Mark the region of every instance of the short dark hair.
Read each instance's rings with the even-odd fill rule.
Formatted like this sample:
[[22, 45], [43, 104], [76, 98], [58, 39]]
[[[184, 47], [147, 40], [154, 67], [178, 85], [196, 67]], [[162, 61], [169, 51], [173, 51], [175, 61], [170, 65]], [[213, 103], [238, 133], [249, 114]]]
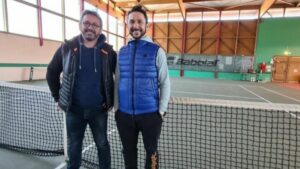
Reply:
[[148, 21], [148, 18], [146, 12], [141, 5], [137, 5], [135, 6], [129, 11], [127, 16], [128, 16], [133, 12], [139, 12], [143, 14], [145, 18], [146, 22], [147, 25]]
[[100, 16], [96, 11], [88, 10], [84, 10], [81, 15], [80, 20], [80, 22], [81, 24], [85, 15], [92, 15], [96, 17], [96, 19], [97, 17], [100, 23], [100, 25], [99, 25], [101, 30], [102, 30], [103, 24], [102, 20]]

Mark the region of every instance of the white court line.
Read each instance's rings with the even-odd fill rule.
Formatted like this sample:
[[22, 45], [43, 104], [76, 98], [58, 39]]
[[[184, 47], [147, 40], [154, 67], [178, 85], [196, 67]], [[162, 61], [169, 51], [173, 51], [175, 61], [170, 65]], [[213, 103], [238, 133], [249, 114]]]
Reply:
[[177, 93], [188, 94], [201, 95], [216, 96], [223, 97], [234, 98], [238, 98], [242, 99], [240, 98], [246, 99], [259, 100], [259, 99], [251, 97], [234, 96], [223, 95], [211, 94], [206, 93], [192, 92], [178, 91], [173, 91], [170, 93]]
[[65, 167], [67, 163], [66, 160], [65, 162], [60, 164], [60, 165], [55, 168], [56, 169], [61, 169]]
[[268, 89], [264, 87], [259, 87], [261, 88], [268, 91], [273, 93], [287, 98], [300, 103], [300, 100], [298, 100], [296, 99], [283, 94], [270, 89]]
[[[257, 94], [244, 87], [240, 85], [238, 86], [245, 90], [249, 92], [262, 99], [269, 103], [274, 103], [266, 99], [261, 96], [260, 96]], [[290, 115], [295, 118], [300, 119], [300, 117], [293, 113], [287, 112], [289, 111], [283, 110]]]
[[[60, 165], [55, 168], [56, 169], [60, 169], [64, 168], [67, 164], [67, 161], [64, 162], [60, 164]], [[95, 145], [95, 143], [93, 143], [91, 144], [85, 148], [84, 149], [82, 152], [82, 155], [84, 153], [89, 149]], [[109, 133], [106, 134], [110, 135], [116, 131], [116, 128], [113, 129], [107, 132]]]
[[234, 84], [224, 84], [220, 83], [216, 84], [217, 83], [202, 82], [188, 81], [176, 81], [176, 83], [192, 84], [202, 85], [217, 86], [237, 86], [236, 84], [232, 85]]
[[[85, 148], [82, 152], [83, 155], [87, 150], [88, 150], [96, 144], [94, 143], [91, 144]], [[114, 129], [108, 132], [107, 134], [109, 135], [116, 131], [116, 128], [114, 128]]]
[[299, 119], [300, 121], [300, 117], [295, 114], [291, 113], [288, 113], [295, 118]]
[[273, 103], [272, 102], [255, 93], [250, 90], [246, 88], [241, 85], [238, 86], [243, 89], [256, 96], [265, 101], [269, 103]]

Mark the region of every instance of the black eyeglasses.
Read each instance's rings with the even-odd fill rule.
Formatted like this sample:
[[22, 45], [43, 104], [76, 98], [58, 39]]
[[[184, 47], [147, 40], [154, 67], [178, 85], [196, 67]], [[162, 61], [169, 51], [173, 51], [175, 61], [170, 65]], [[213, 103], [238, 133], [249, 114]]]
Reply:
[[89, 22], [83, 22], [83, 24], [85, 28], [89, 28], [91, 25], [93, 29], [97, 29], [101, 27], [100, 26], [94, 23], [93, 24]]

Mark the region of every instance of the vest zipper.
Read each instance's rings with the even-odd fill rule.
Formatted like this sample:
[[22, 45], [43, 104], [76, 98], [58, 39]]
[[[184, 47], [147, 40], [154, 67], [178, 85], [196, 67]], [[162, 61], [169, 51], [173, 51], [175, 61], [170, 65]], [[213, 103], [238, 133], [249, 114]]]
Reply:
[[135, 77], [134, 79], [135, 71], [135, 61], [137, 46], [137, 42], [139, 41], [135, 40], [134, 45], [133, 57], [132, 70], [132, 105], [133, 115], [135, 115], [135, 110], [134, 99], [135, 101], [134, 96], [134, 88], [135, 86], [134, 81]]

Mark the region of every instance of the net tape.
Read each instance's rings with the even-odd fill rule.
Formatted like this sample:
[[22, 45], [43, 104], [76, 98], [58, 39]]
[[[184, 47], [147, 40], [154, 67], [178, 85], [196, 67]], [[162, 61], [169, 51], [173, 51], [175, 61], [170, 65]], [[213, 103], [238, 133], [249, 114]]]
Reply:
[[[182, 169], [217, 168], [300, 168], [300, 123], [299, 118], [300, 105], [284, 104], [260, 103], [235, 101], [182, 98], [172, 97], [169, 103], [169, 111], [164, 123], [159, 143], [160, 163], [160, 168], [164, 169], [177, 168]], [[25, 85], [0, 82], [0, 147], [37, 155], [46, 156], [63, 155], [63, 113], [58, 111], [47, 87], [34, 87]], [[113, 113], [109, 113], [108, 128], [108, 136], [111, 147], [112, 161], [112, 169], [124, 168], [122, 153], [122, 148], [116, 127]], [[86, 132], [83, 146], [82, 165], [88, 168], [94, 168], [98, 166], [97, 153], [89, 127]], [[139, 138], [138, 153], [139, 168], [143, 168], [145, 153], [141, 137]]]

